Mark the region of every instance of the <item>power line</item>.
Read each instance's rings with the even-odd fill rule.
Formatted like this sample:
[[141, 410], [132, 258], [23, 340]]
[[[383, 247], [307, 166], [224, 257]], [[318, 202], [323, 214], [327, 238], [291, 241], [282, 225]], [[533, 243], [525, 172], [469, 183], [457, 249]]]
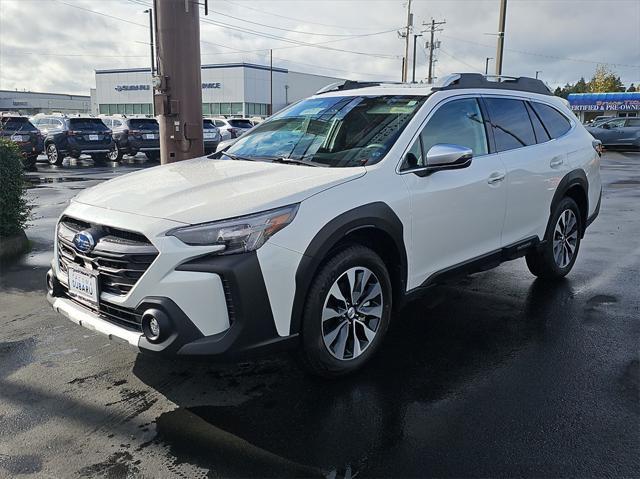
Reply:
[[307, 23], [309, 24], [323, 26], [331, 28], [347, 30], [362, 30], [363, 28], [352, 26], [343, 26], [326, 24], [303, 19], [296, 18], [274, 13], [266, 11], [251, 7], [227, 0], [222, 0], [231, 5], [264, 14], [270, 15], [276, 17], [292, 20], [298, 22]]

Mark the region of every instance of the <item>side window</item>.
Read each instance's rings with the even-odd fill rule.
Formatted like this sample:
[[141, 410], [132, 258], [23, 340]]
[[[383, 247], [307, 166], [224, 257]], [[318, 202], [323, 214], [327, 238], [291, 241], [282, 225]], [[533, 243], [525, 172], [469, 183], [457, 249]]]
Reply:
[[487, 138], [481, 111], [477, 100], [471, 98], [450, 101], [439, 108], [430, 118], [420, 135], [423, 147], [422, 151], [426, 155], [430, 148], [437, 144], [452, 144], [472, 148], [474, 157], [488, 154]]
[[487, 98], [485, 99], [491, 120], [491, 125], [493, 130], [497, 151], [505, 151], [531, 145], [536, 144], [536, 140], [532, 124], [529, 118], [524, 102], [520, 100], [503, 98]]
[[548, 141], [551, 139], [549, 135], [537, 114], [527, 102], [526, 107], [531, 121], [533, 126], [536, 139], [538, 143], [543, 143]]
[[627, 119], [626, 127], [640, 127], [640, 118], [634, 118], [632, 119]]
[[553, 107], [537, 102], [532, 102], [531, 104], [533, 108], [538, 115], [550, 136], [553, 138], [557, 138], [565, 134], [572, 127], [569, 121], [566, 117]]

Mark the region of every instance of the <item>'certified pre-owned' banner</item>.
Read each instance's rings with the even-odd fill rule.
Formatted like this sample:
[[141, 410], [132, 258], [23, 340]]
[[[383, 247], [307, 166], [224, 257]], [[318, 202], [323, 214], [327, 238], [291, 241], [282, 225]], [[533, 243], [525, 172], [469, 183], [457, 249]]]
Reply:
[[[126, 91], [147, 91], [151, 89], [151, 85], [140, 84], [136, 85], [119, 85], [115, 86], [115, 90], [119, 92]], [[222, 88], [222, 84], [218, 82], [214, 82], [212, 83], [202, 83], [202, 89], [218, 89]]]

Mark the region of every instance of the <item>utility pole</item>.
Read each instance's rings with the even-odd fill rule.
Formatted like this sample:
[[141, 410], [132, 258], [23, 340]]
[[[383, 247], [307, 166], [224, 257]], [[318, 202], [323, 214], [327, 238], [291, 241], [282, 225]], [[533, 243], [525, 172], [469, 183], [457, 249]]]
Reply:
[[426, 23], [422, 24], [429, 27], [426, 31], [430, 32], [430, 40], [428, 44], [429, 52], [428, 84], [432, 84], [434, 76], [434, 50], [439, 47], [439, 41], [437, 46], [435, 43], [435, 39], [434, 38], [435, 32], [442, 31], [443, 29], [438, 27], [442, 25], [446, 24], [446, 21], [436, 22], [433, 18], [430, 24]]
[[[155, 74], [155, 55], [154, 40], [153, 17], [153, 9], [149, 8], [149, 9], [144, 10], [144, 13], [148, 13], [149, 17], [150, 44], [150, 59], [151, 77], [153, 78]], [[153, 116], [155, 116], [155, 106], [153, 101], [151, 105]]]
[[198, 3], [190, 0], [154, 0], [154, 8], [156, 15], [156, 33], [158, 61], [157, 66], [157, 75], [153, 77], [154, 103], [160, 129], [161, 164], [164, 164], [204, 156], [202, 110], [202, 91], [200, 49], [200, 36]]
[[485, 75], [488, 75], [489, 61], [493, 59], [492, 57], [486, 57], [485, 68]]
[[500, 76], [502, 73], [503, 55], [505, 30], [506, 18], [507, 0], [500, 0], [501, 2], [500, 6], [498, 40], [496, 62], [496, 75]]
[[412, 79], [412, 83], [416, 83], [416, 59], [417, 57], [416, 52], [417, 42], [417, 38], [422, 36], [421, 32], [420, 34], [415, 34], [413, 35], [414, 39], [413, 44], [413, 68]]
[[402, 77], [401, 75], [402, 82], [407, 82], [408, 78], [408, 65], [410, 34], [413, 24], [413, 16], [411, 10], [412, 0], [408, 0], [407, 9], [407, 23], [404, 32], [399, 32], [399, 36], [405, 39], [405, 52], [402, 65]]

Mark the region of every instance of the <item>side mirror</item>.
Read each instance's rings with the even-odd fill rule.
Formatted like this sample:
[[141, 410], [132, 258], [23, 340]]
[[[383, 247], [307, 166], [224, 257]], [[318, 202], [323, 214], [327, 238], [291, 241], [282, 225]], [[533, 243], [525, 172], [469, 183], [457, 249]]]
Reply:
[[458, 145], [446, 144], [436, 144], [431, 147], [427, 153], [426, 158], [426, 166], [432, 169], [442, 169], [463, 168], [470, 165], [473, 154], [472, 149]]

